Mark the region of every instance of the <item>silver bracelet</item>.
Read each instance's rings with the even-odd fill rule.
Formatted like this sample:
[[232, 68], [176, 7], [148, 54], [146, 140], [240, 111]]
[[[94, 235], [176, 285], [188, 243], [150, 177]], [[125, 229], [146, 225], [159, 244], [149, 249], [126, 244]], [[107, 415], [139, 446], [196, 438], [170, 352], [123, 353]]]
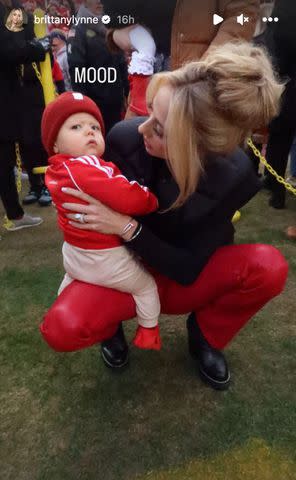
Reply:
[[136, 238], [137, 238], [140, 233], [142, 229], [142, 224], [139, 223], [133, 235], [129, 240], [125, 240], [125, 243], [129, 243], [130, 242]]

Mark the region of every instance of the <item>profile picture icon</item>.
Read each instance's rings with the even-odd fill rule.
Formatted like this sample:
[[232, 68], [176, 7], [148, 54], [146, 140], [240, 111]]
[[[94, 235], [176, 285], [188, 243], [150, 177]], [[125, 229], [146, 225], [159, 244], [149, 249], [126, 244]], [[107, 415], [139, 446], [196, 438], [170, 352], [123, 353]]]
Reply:
[[15, 9], [12, 9], [7, 18], [6, 23], [5, 25], [7, 29], [14, 32], [18, 32], [23, 30], [23, 14], [22, 10], [18, 8], [13, 8]]

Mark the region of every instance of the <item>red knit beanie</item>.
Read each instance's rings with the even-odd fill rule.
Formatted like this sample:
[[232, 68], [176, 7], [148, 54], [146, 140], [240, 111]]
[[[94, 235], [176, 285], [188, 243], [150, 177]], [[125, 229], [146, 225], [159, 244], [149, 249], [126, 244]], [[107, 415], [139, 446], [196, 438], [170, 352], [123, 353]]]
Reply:
[[43, 113], [41, 125], [41, 135], [43, 144], [50, 157], [55, 154], [53, 147], [61, 127], [66, 120], [72, 115], [76, 113], [88, 113], [94, 116], [99, 123], [104, 136], [105, 131], [103, 119], [100, 111], [97, 105], [88, 97], [76, 92], [65, 92], [52, 102], [48, 104]]

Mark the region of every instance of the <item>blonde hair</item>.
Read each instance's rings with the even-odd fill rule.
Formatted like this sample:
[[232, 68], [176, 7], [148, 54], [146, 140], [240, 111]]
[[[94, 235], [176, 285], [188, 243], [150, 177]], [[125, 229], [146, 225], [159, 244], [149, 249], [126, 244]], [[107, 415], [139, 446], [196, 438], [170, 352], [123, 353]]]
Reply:
[[[11, 31], [18, 32], [23, 30], [23, 12], [21, 8], [13, 8], [9, 14], [6, 21], [6, 28]], [[19, 11], [21, 14], [21, 21], [19, 25], [15, 26], [12, 25], [12, 21], [13, 13], [17, 11]]]
[[166, 137], [167, 163], [179, 187], [179, 196], [170, 208], [176, 208], [182, 205], [195, 190], [204, 167], [205, 155], [212, 154], [227, 155], [243, 142], [252, 131], [265, 127], [278, 112], [283, 86], [277, 79], [268, 56], [262, 49], [241, 41], [241, 43], [229, 43], [211, 50], [205, 60], [188, 64], [177, 70], [158, 74], [153, 77], [147, 89], [147, 104], [151, 104], [154, 97], [161, 87], [168, 86], [172, 88], [172, 92], [166, 124]]

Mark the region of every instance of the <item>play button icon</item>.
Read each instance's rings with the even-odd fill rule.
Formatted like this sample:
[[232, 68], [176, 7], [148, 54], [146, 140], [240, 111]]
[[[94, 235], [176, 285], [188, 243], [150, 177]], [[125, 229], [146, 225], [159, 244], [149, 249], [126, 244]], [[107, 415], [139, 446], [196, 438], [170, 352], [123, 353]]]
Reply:
[[217, 14], [214, 14], [213, 17], [213, 24], [216, 25], [217, 25], [224, 21], [224, 18]]

